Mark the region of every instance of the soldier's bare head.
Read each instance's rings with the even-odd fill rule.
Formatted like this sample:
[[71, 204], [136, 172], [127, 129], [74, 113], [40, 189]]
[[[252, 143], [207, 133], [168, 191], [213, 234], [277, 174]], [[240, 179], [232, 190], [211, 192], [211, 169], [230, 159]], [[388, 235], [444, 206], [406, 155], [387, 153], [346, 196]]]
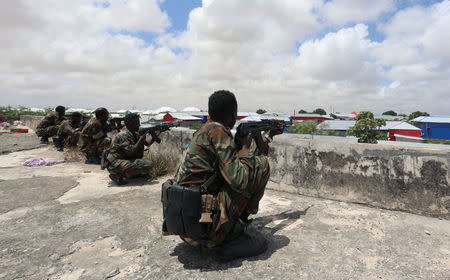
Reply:
[[70, 120], [72, 124], [77, 124], [81, 122], [82, 118], [82, 114], [78, 112], [73, 112], [70, 116]]
[[108, 120], [109, 114], [108, 110], [105, 108], [101, 107], [99, 109], [98, 107], [95, 111], [94, 110], [95, 116], [100, 122], [104, 123]]
[[220, 90], [215, 92], [209, 97], [208, 106], [208, 112], [210, 116], [211, 120], [221, 123], [225, 126], [229, 128], [233, 127], [236, 121], [237, 115], [237, 102], [235, 96], [232, 92], [225, 90]]
[[126, 126], [128, 130], [133, 131], [138, 131], [140, 126], [140, 117], [138, 114], [134, 113], [130, 113], [125, 116], [124, 119], [125, 126]]
[[60, 105], [56, 107], [55, 110], [58, 114], [58, 115], [63, 116], [65, 113], [65, 107]]

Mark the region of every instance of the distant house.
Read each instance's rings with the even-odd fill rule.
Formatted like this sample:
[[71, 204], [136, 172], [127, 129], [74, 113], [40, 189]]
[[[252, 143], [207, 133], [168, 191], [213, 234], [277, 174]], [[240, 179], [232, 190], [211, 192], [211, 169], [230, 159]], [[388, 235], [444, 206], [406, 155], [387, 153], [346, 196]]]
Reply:
[[202, 123], [202, 118], [196, 117], [189, 114], [177, 112], [175, 113], [169, 113], [165, 114], [163, 118], [163, 122], [167, 122], [169, 123], [176, 122], [180, 122], [182, 127], [183, 126], [187, 127], [189, 126], [196, 123]]
[[412, 120], [413, 123], [422, 130], [422, 137], [432, 139], [441, 139], [450, 140], [450, 116], [422, 116]]
[[[415, 137], [415, 140], [420, 140], [421, 134], [420, 128], [418, 128], [406, 122], [400, 121], [386, 121], [386, 125], [379, 129], [380, 132], [385, 132], [389, 136], [389, 140], [394, 141], [398, 141], [401, 136]], [[355, 125], [356, 121], [344, 120], [329, 120], [322, 122], [319, 126], [319, 128], [325, 130], [337, 131], [339, 136], [347, 136], [347, 131]]]
[[[192, 116], [200, 118], [202, 121], [202, 123], [205, 123], [208, 119], [209, 121], [209, 116], [208, 112], [202, 111], [198, 110], [200, 111], [187, 111], [175, 112], [178, 113], [187, 114]], [[196, 109], [193, 107], [187, 107], [189, 108], [184, 108], [187, 109]]]
[[201, 110], [199, 108], [195, 107], [187, 107], [183, 109], [182, 108], [181, 112], [201, 112]]
[[291, 122], [290, 117], [287, 115], [271, 113], [266, 113], [259, 116], [262, 120], [267, 119], [272, 119], [282, 121], [286, 123], [286, 124], [290, 124]]
[[251, 112], [238, 112], [237, 115], [237, 120], [240, 120], [250, 116], [259, 116], [259, 114]]
[[332, 120], [333, 118], [329, 115], [311, 114], [296, 114], [295, 116], [291, 116], [291, 121], [294, 122], [308, 121], [309, 120], [315, 121], [319, 123], [328, 120]]
[[347, 114], [333, 113], [334, 116], [339, 120], [355, 120], [357, 116], [356, 114], [352, 114], [352, 113]]

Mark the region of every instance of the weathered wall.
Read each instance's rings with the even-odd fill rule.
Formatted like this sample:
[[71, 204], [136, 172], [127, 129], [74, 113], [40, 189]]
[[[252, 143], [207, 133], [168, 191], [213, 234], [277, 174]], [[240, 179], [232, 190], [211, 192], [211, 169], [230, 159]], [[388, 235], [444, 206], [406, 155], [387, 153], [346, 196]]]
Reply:
[[[299, 139], [278, 136], [271, 145], [270, 157], [271, 167], [271, 180], [277, 183], [277, 189], [289, 192], [318, 197], [365, 204], [382, 208], [403, 210], [414, 213], [441, 217], [450, 219], [450, 197], [449, 176], [450, 154], [448, 150], [430, 149], [393, 146], [338, 142], [321, 140]], [[194, 131], [186, 129], [175, 129], [162, 135], [163, 142], [159, 145], [154, 145], [151, 149], [159, 149], [173, 154], [180, 158]]]
[[23, 115], [20, 116], [20, 122], [21, 120], [23, 124], [33, 130], [35, 130], [40, 121], [43, 119], [43, 116], [24, 115]]

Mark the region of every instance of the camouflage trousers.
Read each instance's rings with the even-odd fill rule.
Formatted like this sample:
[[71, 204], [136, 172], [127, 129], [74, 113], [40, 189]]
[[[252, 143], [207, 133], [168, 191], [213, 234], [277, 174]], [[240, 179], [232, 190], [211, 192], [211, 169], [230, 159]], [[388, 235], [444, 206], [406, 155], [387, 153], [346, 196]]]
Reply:
[[78, 143], [80, 136], [80, 132], [75, 132], [71, 134], [66, 136], [67, 137], [63, 137], [64, 140], [63, 141], [65, 147], [76, 147]]
[[213, 219], [218, 222], [212, 223], [208, 239], [199, 241], [200, 245], [203, 247], [210, 248], [215, 247], [221, 244], [231, 232], [239, 218], [243, 214], [255, 214], [258, 212], [259, 202], [262, 198], [264, 194], [266, 186], [270, 176], [270, 168], [267, 156], [255, 156], [254, 161], [254, 168], [249, 179], [248, 183], [243, 192], [237, 192], [226, 186], [217, 194], [218, 207], [221, 211], [219, 219]]
[[100, 157], [105, 149], [109, 148], [111, 144], [111, 139], [107, 137], [99, 139], [92, 141], [87, 141], [83, 140], [83, 143], [80, 149], [83, 153], [85, 153], [86, 157]]
[[50, 127], [41, 128], [37, 128], [36, 130], [36, 134], [40, 137], [48, 138], [56, 135], [58, 131], [59, 127], [60, 126], [48, 126]]
[[118, 175], [122, 177], [128, 178], [132, 178], [144, 176], [145, 177], [149, 176], [153, 165], [151, 161], [147, 160], [138, 159], [128, 160], [121, 159], [117, 159], [108, 164], [107, 168], [110, 174]]
[[68, 148], [69, 147], [76, 147], [78, 143], [80, 136], [80, 132], [75, 132], [68, 134], [60, 135], [59, 138], [64, 147]]

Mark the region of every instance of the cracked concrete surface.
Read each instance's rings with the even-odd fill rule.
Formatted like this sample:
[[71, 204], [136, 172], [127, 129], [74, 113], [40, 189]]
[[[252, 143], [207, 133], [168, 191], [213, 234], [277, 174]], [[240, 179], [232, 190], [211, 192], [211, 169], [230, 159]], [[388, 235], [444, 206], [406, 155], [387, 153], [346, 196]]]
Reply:
[[36, 149], [0, 155], [0, 279], [219, 279], [254, 279], [450, 279], [450, 221], [335, 201], [324, 200], [268, 190], [261, 203], [260, 210], [249, 230], [255, 234], [263, 234], [269, 241], [269, 249], [263, 255], [246, 260], [237, 260], [227, 264], [218, 264], [208, 255], [191, 249], [175, 236], [161, 237], [161, 220], [160, 185], [166, 178], [151, 182], [134, 180], [122, 188], [111, 184], [105, 171], [96, 166], [73, 162], [47, 167], [24, 167], [20, 164], [26, 159], [38, 156], [47, 159], [59, 159], [63, 156], [48, 146]]

